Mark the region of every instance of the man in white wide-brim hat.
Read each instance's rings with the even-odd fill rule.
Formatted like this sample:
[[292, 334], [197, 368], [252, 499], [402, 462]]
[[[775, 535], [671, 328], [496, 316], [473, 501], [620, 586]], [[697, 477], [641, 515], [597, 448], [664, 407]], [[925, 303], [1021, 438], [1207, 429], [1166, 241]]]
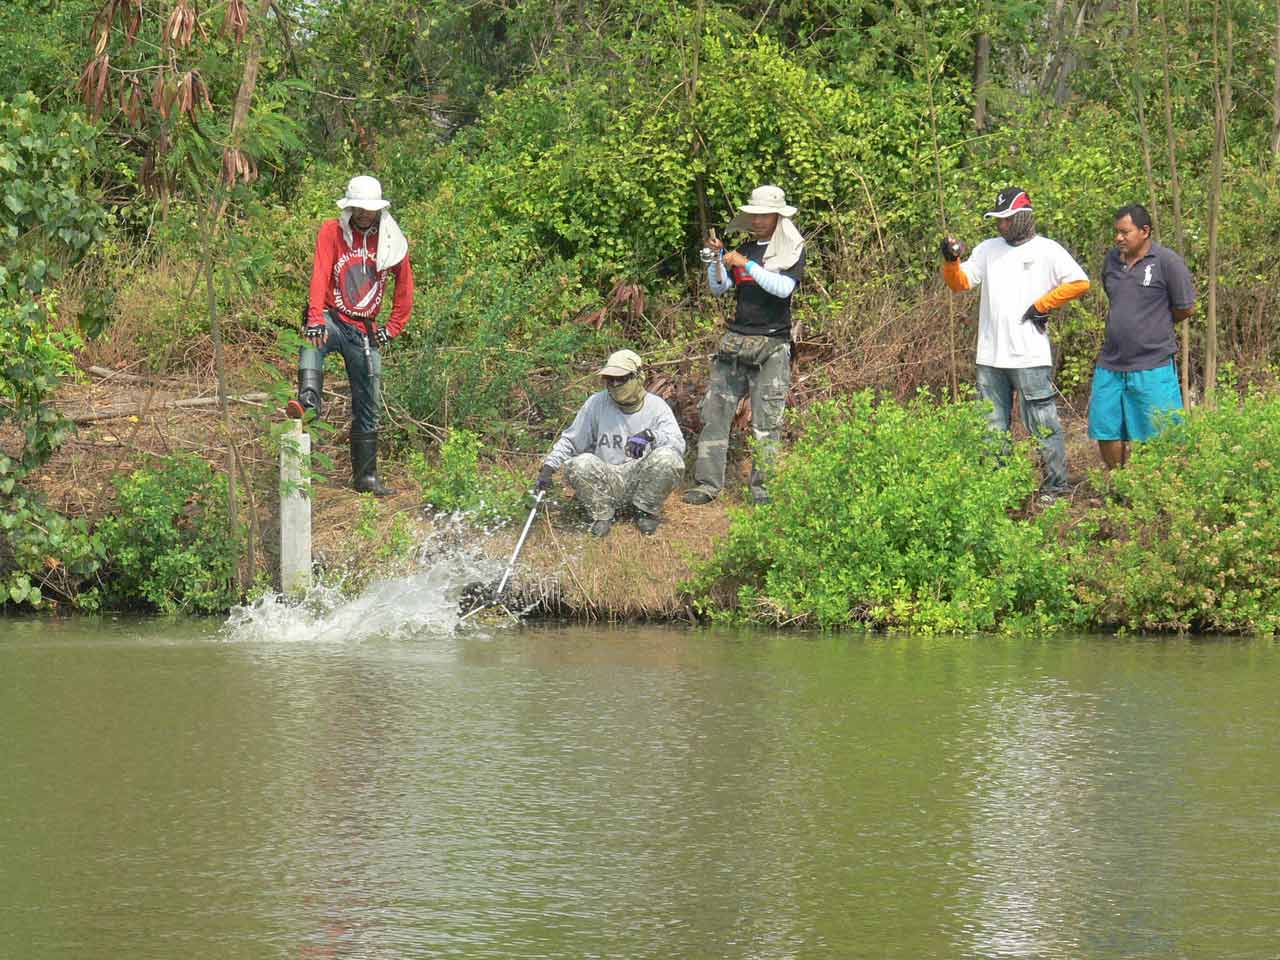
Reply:
[[[412, 310], [414, 285], [406, 238], [391, 215], [379, 181], [364, 175], [351, 178], [344, 196], [337, 201], [341, 215], [322, 224], [317, 237], [308, 302], [304, 310], [303, 331], [307, 342], [300, 351], [297, 399], [289, 401], [286, 411], [290, 417], [301, 419], [308, 410], [320, 412], [324, 357], [335, 350], [341, 353], [351, 387], [352, 398], [351, 453], [354, 489], [383, 496], [392, 492], [379, 481], [377, 470], [377, 443], [380, 400], [381, 350], [404, 329]], [[385, 325], [377, 324], [388, 280], [394, 280], [391, 314]]]
[[684, 496], [685, 503], [707, 504], [717, 497], [723, 488], [731, 423], [742, 396], [750, 395], [753, 435], [757, 441], [750, 481], [753, 502], [767, 503], [766, 478], [780, 442], [782, 419], [790, 385], [791, 298], [804, 273], [804, 240], [791, 219], [797, 208], [787, 204], [784, 191], [775, 185], [758, 186], [727, 227], [726, 232], [746, 231], [749, 238], [729, 253], [713, 233], [706, 242], [713, 255], [707, 271], [710, 290], [718, 295], [735, 290], [735, 313], [713, 359], [709, 386], [701, 407], [703, 426], [698, 442], [693, 486]]

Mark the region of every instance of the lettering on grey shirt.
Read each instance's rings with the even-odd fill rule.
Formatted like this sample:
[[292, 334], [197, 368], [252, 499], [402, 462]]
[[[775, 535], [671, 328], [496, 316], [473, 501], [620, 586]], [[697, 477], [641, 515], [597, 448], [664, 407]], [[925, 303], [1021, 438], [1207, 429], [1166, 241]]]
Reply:
[[626, 413], [613, 402], [606, 389], [590, 396], [580, 409], [573, 422], [561, 435], [543, 462], [555, 469], [574, 456], [592, 452], [607, 464], [620, 465], [626, 462], [625, 445], [628, 437], [650, 429], [656, 436], [654, 449], [670, 448], [683, 457], [685, 450], [684, 436], [670, 408], [664, 400], [654, 394], [646, 392], [643, 405], [635, 413]]

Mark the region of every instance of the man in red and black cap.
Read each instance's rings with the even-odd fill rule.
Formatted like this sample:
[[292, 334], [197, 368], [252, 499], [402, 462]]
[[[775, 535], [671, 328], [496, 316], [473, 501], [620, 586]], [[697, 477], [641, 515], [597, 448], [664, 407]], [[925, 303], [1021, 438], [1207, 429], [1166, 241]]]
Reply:
[[982, 241], [965, 260], [965, 245], [949, 235], [941, 243], [944, 280], [952, 290], [963, 291], [981, 285], [977, 350], [977, 385], [980, 395], [992, 404], [990, 427], [1006, 433], [1011, 425], [1013, 392], [1017, 391], [1022, 422], [1039, 443], [1044, 473], [1041, 500], [1047, 502], [1068, 491], [1065, 436], [1057, 413], [1052, 375], [1053, 362], [1046, 324], [1051, 311], [1086, 292], [1090, 284], [1083, 270], [1061, 245], [1037, 234], [1030, 196], [1020, 187], [1007, 187], [999, 192], [994, 207], [983, 216], [995, 219], [1000, 236]]
[[[382, 496], [392, 493], [377, 476], [377, 443], [380, 401], [381, 349], [403, 330], [412, 310], [414, 286], [407, 241], [388, 209], [379, 181], [369, 175], [351, 178], [345, 196], [337, 201], [341, 216], [325, 221], [318, 232], [308, 302], [303, 312], [303, 331], [307, 341], [300, 351], [297, 398], [288, 402], [287, 415], [301, 419], [307, 410], [320, 411], [324, 357], [335, 350], [342, 355], [352, 392], [352, 425], [349, 431], [354, 489]], [[376, 323], [389, 279], [394, 286], [390, 317], [384, 326]]]

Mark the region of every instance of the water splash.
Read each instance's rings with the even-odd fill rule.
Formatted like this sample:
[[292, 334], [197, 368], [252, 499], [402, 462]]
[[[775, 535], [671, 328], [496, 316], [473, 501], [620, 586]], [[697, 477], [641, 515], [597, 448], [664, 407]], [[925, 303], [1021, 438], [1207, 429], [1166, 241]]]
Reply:
[[424, 635], [445, 636], [455, 634], [469, 605], [464, 599], [466, 592], [478, 584], [493, 584], [501, 574], [503, 564], [484, 555], [475, 542], [459, 543], [456, 528], [429, 537], [418, 549], [405, 575], [374, 579], [354, 597], [345, 590], [341, 581], [319, 583], [304, 596], [295, 598], [274, 594], [263, 596], [251, 604], [232, 609], [221, 636], [228, 642], [339, 644], [357, 643], [373, 639], [406, 639]]

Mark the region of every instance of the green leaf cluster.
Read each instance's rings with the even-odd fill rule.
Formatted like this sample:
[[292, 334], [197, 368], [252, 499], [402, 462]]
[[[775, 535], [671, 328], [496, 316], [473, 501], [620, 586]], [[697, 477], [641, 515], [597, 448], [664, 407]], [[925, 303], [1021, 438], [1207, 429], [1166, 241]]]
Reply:
[[0, 428], [11, 427], [21, 440], [18, 449], [0, 452], [0, 603], [39, 605], [45, 598], [42, 586], [61, 599], [71, 599], [74, 584], [94, 571], [97, 551], [81, 523], [72, 523], [52, 509], [28, 486], [31, 475], [47, 462], [69, 434], [73, 425], [53, 407], [53, 394], [62, 380], [74, 374], [73, 350], [81, 344], [77, 333], [53, 325], [59, 291], [51, 284], [62, 275], [64, 268], [83, 257], [102, 233], [105, 214], [92, 195], [91, 176], [95, 131], [75, 113], [46, 113], [32, 94], [20, 94], [10, 102], [0, 101]]
[[435, 509], [448, 512], [457, 511], [469, 514], [484, 524], [501, 523], [518, 516], [527, 506], [526, 486], [518, 475], [510, 471], [496, 468], [480, 472], [481, 437], [464, 429], [453, 429], [439, 449], [435, 464], [416, 451], [409, 458], [410, 473], [419, 485], [423, 501]]
[[1108, 499], [1080, 529], [1074, 548], [1073, 572], [1096, 625], [1136, 629], [1274, 633], [1280, 630], [1280, 398], [1253, 394], [1224, 400], [1217, 407], [1196, 409], [1146, 443], [1136, 445], [1126, 468], [1095, 479], [1107, 489]]
[[805, 414], [803, 432], [771, 486], [772, 504], [735, 514], [726, 543], [693, 587], [707, 609], [716, 610], [716, 586], [726, 581], [739, 585], [732, 603], [743, 617], [771, 622], [801, 622], [828, 628], [862, 625], [936, 631], [986, 630], [1016, 624], [1063, 624], [1078, 616], [1065, 561], [1054, 547], [1053, 530], [1058, 508], [1027, 519], [1017, 515], [1035, 488], [1033, 467], [1023, 452], [1010, 453], [986, 427], [984, 406], [976, 402], [938, 403], [925, 393], [903, 405], [864, 391], [845, 399], [816, 405]]
[[225, 476], [195, 456], [178, 454], [114, 479], [118, 505], [113, 513], [99, 522], [96, 531], [105, 557], [102, 577], [104, 602], [115, 607], [130, 607], [142, 601], [163, 613], [209, 613], [225, 611], [240, 599], [234, 573], [242, 532], [230, 529], [226, 509], [227, 487]]

